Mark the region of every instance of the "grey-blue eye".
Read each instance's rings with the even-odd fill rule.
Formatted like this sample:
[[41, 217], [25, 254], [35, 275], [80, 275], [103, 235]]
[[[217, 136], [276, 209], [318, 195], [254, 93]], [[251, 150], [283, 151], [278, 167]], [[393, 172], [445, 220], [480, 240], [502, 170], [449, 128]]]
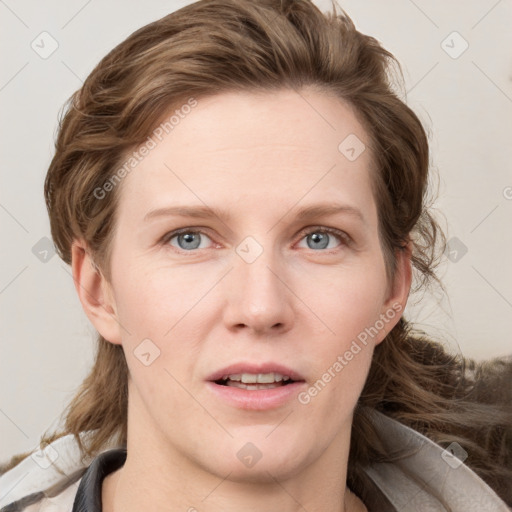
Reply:
[[[318, 250], [322, 251], [326, 249], [335, 249], [341, 246], [348, 245], [350, 240], [348, 236], [343, 232], [333, 228], [323, 228], [316, 227], [308, 229], [310, 231], [303, 232], [300, 241], [306, 240], [307, 245], [306, 249]], [[181, 251], [190, 252], [200, 249], [208, 248], [207, 243], [202, 241], [212, 239], [201, 230], [183, 229], [169, 233], [164, 239], [164, 243], [172, 246]], [[332, 245], [331, 241], [338, 240], [338, 245]], [[172, 243], [173, 239], [177, 242]]]
[[[315, 228], [304, 234], [303, 239], [307, 240], [307, 248], [315, 250], [333, 249], [340, 245], [343, 245], [344, 241], [346, 244], [346, 239], [342, 233], [337, 230], [322, 228]], [[329, 246], [330, 242], [334, 239], [338, 239], [339, 244], [334, 246]]]
[[312, 244], [307, 244], [311, 248], [315, 248], [326, 249], [329, 244], [330, 235], [326, 233], [319, 232], [315, 232], [307, 235], [306, 239], [311, 240]]
[[170, 244], [172, 239], [176, 239], [178, 244], [177, 248], [186, 251], [194, 250], [197, 249], [205, 247], [200, 247], [201, 243], [201, 237], [210, 238], [203, 233], [199, 231], [193, 231], [189, 230], [174, 234], [167, 240]]

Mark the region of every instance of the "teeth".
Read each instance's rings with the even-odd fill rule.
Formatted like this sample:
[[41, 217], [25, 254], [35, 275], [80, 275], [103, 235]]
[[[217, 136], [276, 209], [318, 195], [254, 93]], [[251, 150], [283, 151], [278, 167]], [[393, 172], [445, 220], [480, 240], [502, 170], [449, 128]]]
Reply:
[[234, 381], [228, 380], [226, 385], [232, 387], [236, 387], [244, 389], [251, 390], [270, 389], [279, 387], [285, 385], [281, 383], [261, 384], [245, 384], [241, 382]]
[[272, 373], [258, 374], [252, 374], [248, 373], [236, 374], [227, 375], [223, 376], [223, 380], [228, 380], [232, 381], [241, 382], [245, 384], [269, 384], [277, 382], [286, 381], [290, 380], [290, 377], [286, 376], [276, 372], [270, 372]]

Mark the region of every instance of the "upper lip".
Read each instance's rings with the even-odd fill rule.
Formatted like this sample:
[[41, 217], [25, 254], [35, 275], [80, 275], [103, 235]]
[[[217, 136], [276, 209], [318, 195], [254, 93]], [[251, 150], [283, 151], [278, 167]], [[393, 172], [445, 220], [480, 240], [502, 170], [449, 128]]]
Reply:
[[216, 381], [222, 379], [223, 376], [229, 375], [246, 373], [255, 374], [280, 373], [281, 375], [290, 377], [294, 381], [305, 381], [304, 377], [298, 372], [278, 363], [268, 362], [260, 363], [239, 362], [230, 365], [216, 371], [207, 377], [207, 381]]

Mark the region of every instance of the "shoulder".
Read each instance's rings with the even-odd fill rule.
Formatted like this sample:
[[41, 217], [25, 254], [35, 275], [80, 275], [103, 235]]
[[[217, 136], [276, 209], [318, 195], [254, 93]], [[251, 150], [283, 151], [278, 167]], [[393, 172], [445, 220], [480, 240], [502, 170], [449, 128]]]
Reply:
[[455, 512], [479, 512], [483, 510], [492, 510], [496, 512], [511, 512], [509, 508], [487, 484], [463, 462], [468, 455], [456, 442], [444, 449], [420, 433], [387, 416], [376, 411], [371, 411], [370, 416], [393, 462], [375, 463], [366, 468], [366, 474], [397, 510], [407, 510], [441, 512], [448, 510]]
[[18, 511], [33, 512], [69, 512], [72, 508], [75, 496], [82, 478], [93, 459], [83, 459], [78, 444], [72, 434], [61, 437], [50, 444], [43, 450], [39, 450], [24, 459], [17, 465], [0, 476], [0, 512], [14, 512]]
[[71, 512], [80, 480], [68, 485], [65, 489], [54, 496], [47, 496], [43, 493], [31, 494], [2, 508], [0, 512]]

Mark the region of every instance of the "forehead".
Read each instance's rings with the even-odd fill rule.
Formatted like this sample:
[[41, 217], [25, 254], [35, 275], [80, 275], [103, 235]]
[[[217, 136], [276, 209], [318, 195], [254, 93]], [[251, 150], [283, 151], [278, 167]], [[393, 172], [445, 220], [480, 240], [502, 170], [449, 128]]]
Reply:
[[[335, 200], [351, 196], [354, 201], [368, 201], [370, 192], [369, 173], [371, 164], [370, 151], [363, 148], [369, 144], [368, 136], [350, 106], [338, 98], [316, 90], [304, 89], [300, 91], [284, 90], [276, 92], [229, 92], [197, 100], [196, 106], [175, 119], [179, 120], [161, 140], [153, 136], [156, 145], [123, 180], [119, 215], [141, 216], [142, 210], [177, 203], [209, 204], [220, 207], [242, 201], [246, 204], [279, 201], [288, 204], [297, 203], [301, 198]], [[169, 119], [174, 110], [163, 118]]]

